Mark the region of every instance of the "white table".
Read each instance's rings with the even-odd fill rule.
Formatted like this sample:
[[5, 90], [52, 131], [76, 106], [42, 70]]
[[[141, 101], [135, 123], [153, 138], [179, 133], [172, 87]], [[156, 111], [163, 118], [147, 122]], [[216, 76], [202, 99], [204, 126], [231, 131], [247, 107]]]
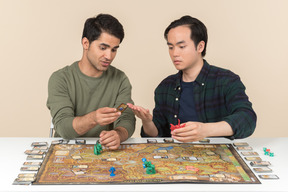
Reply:
[[[231, 141], [227, 139], [219, 138], [210, 138], [210, 143], [223, 143], [246, 142], [252, 147], [254, 151], [258, 152], [260, 156], [263, 160], [270, 161], [272, 165], [269, 167], [273, 170], [272, 174], [276, 174], [280, 179], [276, 180], [265, 180], [259, 179], [262, 184], [182, 184], [127, 184], [117, 185], [113, 184], [109, 185], [11, 185], [20, 172], [21, 173], [20, 169], [24, 161], [27, 161], [24, 151], [31, 148], [31, 143], [37, 141], [46, 141], [50, 144], [56, 138], [29, 138], [21, 137], [17, 138], [11, 137], [0, 137], [0, 147], [1, 155], [0, 162], [1, 168], [0, 173], [0, 191], [10, 192], [31, 191], [44, 192], [51, 191], [55, 192], [58, 191], [64, 192], [69, 191], [136, 191], [179, 191], [212, 191], [216, 192], [233, 191], [237, 192], [242, 191], [248, 192], [252, 191], [265, 192], [269, 191], [273, 192], [280, 191], [288, 191], [288, 165], [287, 167], [288, 159], [288, 138], [251, 138]], [[138, 138], [131, 138], [125, 142], [128, 143], [135, 143], [146, 142], [146, 139]], [[263, 154], [263, 147], [269, 148], [275, 154], [274, 158]], [[95, 139], [91, 138], [87, 139], [87, 144], [95, 144]], [[163, 138], [158, 138], [159, 142], [163, 142]], [[254, 173], [258, 176], [260, 174]], [[72, 144], [74, 141], [70, 141]]]

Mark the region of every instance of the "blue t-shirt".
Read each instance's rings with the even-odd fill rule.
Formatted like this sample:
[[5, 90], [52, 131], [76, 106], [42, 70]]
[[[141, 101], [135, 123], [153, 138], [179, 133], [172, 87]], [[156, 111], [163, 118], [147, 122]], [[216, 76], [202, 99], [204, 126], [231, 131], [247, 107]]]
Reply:
[[193, 90], [194, 82], [183, 82], [181, 79], [181, 91], [179, 112], [178, 116], [180, 120], [181, 123], [184, 123], [190, 121], [198, 121], [198, 118], [197, 113], [195, 107]]

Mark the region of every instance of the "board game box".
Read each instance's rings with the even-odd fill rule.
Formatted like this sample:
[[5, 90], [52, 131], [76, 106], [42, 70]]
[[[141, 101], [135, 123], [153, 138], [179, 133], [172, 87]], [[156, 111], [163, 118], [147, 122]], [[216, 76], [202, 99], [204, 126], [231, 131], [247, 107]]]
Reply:
[[[151, 184], [170, 183], [217, 183], [238, 184], [242, 183], [249, 184], [259, 184], [260, 182], [243, 160], [231, 144], [202, 144], [180, 143], [140, 143], [138, 144], [121, 144], [120, 148], [112, 151], [104, 148], [100, 155], [95, 155], [93, 151], [94, 149], [94, 144], [84, 144], [80, 145], [74, 144], [52, 144], [48, 151], [37, 175], [36, 180], [32, 185], [87, 184], [128, 184], [147, 183]], [[143, 165], [144, 158], [155, 166], [156, 174], [148, 174]], [[110, 175], [112, 166], [114, 175]]]

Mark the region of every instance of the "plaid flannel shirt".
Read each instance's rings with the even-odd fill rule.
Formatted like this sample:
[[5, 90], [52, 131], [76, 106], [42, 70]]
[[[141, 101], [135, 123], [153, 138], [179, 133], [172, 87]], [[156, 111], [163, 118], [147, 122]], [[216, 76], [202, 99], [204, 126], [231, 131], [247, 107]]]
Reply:
[[[252, 108], [252, 104], [249, 100], [245, 92], [245, 87], [241, 81], [239, 76], [228, 70], [210, 65], [204, 59], [204, 64], [198, 76], [195, 81], [194, 88], [194, 95], [190, 95], [194, 98], [197, 113], [199, 121], [204, 123], [225, 121], [233, 128], [234, 135], [227, 138], [234, 139], [245, 138], [251, 135], [255, 131], [257, 117], [256, 114]], [[181, 95], [181, 90], [180, 81], [182, 77], [182, 71], [177, 72], [179, 73], [167, 77], [161, 82], [155, 90], [155, 107], [153, 111], [153, 121], [158, 130], [158, 137], [171, 137], [170, 124], [178, 124], [179, 103], [179, 99]], [[147, 136], [144, 132], [142, 126], [141, 133], [142, 138]]]

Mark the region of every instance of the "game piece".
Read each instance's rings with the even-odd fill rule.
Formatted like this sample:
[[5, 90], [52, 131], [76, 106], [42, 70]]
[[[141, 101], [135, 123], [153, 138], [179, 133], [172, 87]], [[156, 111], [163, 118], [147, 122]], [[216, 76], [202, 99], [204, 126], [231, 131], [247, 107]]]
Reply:
[[163, 139], [165, 143], [174, 143], [174, 139], [172, 138], [165, 138]]
[[39, 150], [44, 152], [48, 150], [48, 146], [35, 146], [34, 145], [33, 150]]
[[180, 125], [180, 119], [178, 119], [178, 125], [176, 125], [170, 124], [170, 128], [172, 132], [173, 130], [185, 127], [186, 124]]
[[270, 157], [274, 157], [274, 153], [270, 153]]
[[254, 171], [258, 173], [268, 173], [273, 172], [271, 171], [273, 170], [268, 167], [261, 167], [259, 168], [253, 168]]
[[276, 175], [270, 174], [272, 175], [268, 174], [270, 175], [259, 175], [259, 178], [264, 179], [278, 179], [280, 178]]
[[111, 173], [110, 176], [113, 177], [116, 175], [114, 173], [116, 169], [113, 167], [111, 167], [109, 171]]
[[147, 139], [147, 143], [157, 143], [157, 140], [155, 139]]
[[128, 105], [127, 105], [123, 103], [122, 103], [117, 107], [117, 111], [122, 113], [127, 109]]
[[102, 151], [103, 151], [102, 146], [99, 142], [99, 140], [97, 140], [96, 144], [94, 146], [94, 154], [96, 155], [100, 155]]
[[75, 139], [75, 144], [86, 144], [86, 140], [82, 139]]
[[270, 162], [266, 161], [253, 161], [249, 163], [251, 164], [249, 165], [254, 166], [262, 166], [260, 167], [265, 166], [269, 166], [272, 164]]

